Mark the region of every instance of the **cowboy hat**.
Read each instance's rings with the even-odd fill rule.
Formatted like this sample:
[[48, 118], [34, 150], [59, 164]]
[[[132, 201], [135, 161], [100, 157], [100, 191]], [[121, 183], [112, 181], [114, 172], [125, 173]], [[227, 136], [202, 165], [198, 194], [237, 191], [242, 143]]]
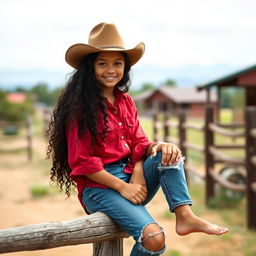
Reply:
[[65, 59], [68, 64], [76, 69], [77, 69], [83, 57], [91, 53], [99, 52], [118, 51], [127, 53], [131, 66], [135, 64], [143, 55], [145, 48], [144, 42], [139, 43], [138, 45], [131, 49], [125, 49], [124, 43], [122, 38], [119, 33], [115, 25], [116, 24], [100, 23], [94, 27], [91, 31], [89, 35], [88, 44], [79, 43], [74, 45], [70, 46], [66, 52]]

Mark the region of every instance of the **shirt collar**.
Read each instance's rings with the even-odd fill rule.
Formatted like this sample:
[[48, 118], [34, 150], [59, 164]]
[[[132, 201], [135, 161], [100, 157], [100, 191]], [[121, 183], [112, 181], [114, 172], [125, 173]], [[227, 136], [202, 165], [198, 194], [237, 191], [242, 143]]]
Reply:
[[114, 91], [114, 92], [116, 96], [116, 102], [122, 99], [127, 99], [128, 95], [127, 97], [126, 93], [123, 93], [120, 89], [116, 87]]
[[122, 92], [119, 88], [115, 88], [114, 91], [115, 97], [116, 95], [114, 106], [109, 102], [107, 98], [106, 97], [106, 102], [109, 107], [115, 107], [123, 100], [128, 98], [127, 94]]

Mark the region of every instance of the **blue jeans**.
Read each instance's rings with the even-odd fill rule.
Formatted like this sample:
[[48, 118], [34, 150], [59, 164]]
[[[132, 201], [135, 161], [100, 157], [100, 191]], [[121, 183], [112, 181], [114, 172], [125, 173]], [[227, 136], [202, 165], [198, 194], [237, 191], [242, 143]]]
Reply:
[[[164, 193], [169, 206], [170, 211], [173, 212], [175, 207], [183, 205], [190, 205], [192, 204], [187, 187], [183, 166], [183, 162], [173, 166], [165, 166], [161, 165], [162, 154], [158, 153], [156, 157], [150, 156], [145, 160], [143, 168], [148, 192], [148, 196], [142, 205], [136, 205], [120, 195], [118, 192], [112, 189], [97, 188], [93, 187], [85, 188], [82, 196], [83, 202], [86, 206], [87, 210], [91, 213], [99, 211], [105, 213], [117, 223], [128, 233], [134, 238], [136, 242], [131, 252], [130, 256], [160, 255], [164, 252], [165, 247], [160, 251], [155, 252], [149, 251], [143, 247], [142, 240], [142, 234], [145, 227], [150, 224], [156, 222], [152, 217], [144, 206], [154, 197], [160, 186]], [[127, 182], [129, 182], [131, 175], [124, 172], [123, 171], [128, 162], [124, 160], [111, 164], [106, 165], [105, 169], [113, 175]]]

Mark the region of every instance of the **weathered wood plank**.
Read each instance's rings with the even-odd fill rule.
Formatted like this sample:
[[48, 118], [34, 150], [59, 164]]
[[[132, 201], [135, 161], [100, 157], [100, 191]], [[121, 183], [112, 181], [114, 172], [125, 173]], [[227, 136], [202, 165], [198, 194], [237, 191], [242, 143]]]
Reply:
[[188, 129], [192, 129], [198, 131], [204, 131], [204, 127], [205, 126], [196, 124], [188, 123], [184, 123], [183, 128]]
[[245, 165], [245, 159], [243, 158], [234, 157], [230, 157], [226, 155], [225, 155], [220, 151], [213, 146], [210, 146], [209, 148], [209, 152], [214, 156], [215, 160], [220, 162], [236, 164]]
[[245, 132], [243, 131], [229, 131], [220, 127], [217, 125], [213, 123], [210, 123], [208, 126], [210, 130], [214, 132], [225, 136], [236, 137], [243, 137], [245, 136]]
[[205, 150], [203, 146], [192, 143], [186, 142], [183, 143], [183, 144], [185, 148], [190, 149], [192, 149], [198, 152], [204, 153], [204, 149]]
[[102, 242], [108, 240], [119, 239], [130, 236], [125, 232], [107, 216], [102, 213], [98, 212], [87, 216], [62, 222], [55, 222], [38, 224], [18, 227], [0, 230], [0, 253], [3, 253], [19, 251], [24, 251], [39, 250], [72, 245]]

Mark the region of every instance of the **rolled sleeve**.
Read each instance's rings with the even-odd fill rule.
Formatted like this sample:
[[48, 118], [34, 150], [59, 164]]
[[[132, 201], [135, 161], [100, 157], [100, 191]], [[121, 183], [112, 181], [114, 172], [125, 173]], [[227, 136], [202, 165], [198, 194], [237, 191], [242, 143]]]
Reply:
[[134, 164], [139, 161], [143, 159], [145, 155], [147, 149], [152, 143], [153, 142], [146, 141], [145, 142], [141, 142], [136, 145], [133, 149], [132, 154], [132, 161]]
[[93, 148], [91, 145], [91, 137], [89, 132], [87, 130], [84, 135], [78, 136], [78, 128], [77, 121], [73, 121], [68, 127], [67, 133], [68, 153], [68, 159], [69, 165], [72, 171], [70, 175], [71, 179], [75, 180], [77, 176], [86, 175], [92, 173], [98, 172], [104, 169], [104, 166], [100, 157], [93, 156]]

